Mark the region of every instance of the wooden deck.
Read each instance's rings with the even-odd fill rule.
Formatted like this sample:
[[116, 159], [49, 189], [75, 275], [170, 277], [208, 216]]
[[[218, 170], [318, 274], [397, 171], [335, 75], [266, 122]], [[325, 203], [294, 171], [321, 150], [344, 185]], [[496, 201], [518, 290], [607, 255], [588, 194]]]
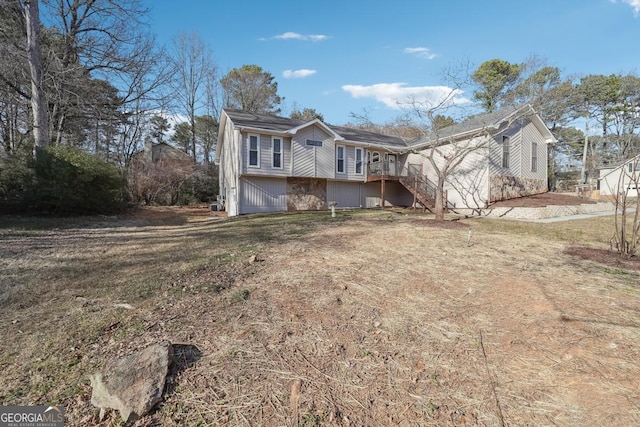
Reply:
[[368, 175], [366, 181], [367, 182], [373, 182], [385, 180], [386, 181], [399, 181], [401, 177], [397, 175]]

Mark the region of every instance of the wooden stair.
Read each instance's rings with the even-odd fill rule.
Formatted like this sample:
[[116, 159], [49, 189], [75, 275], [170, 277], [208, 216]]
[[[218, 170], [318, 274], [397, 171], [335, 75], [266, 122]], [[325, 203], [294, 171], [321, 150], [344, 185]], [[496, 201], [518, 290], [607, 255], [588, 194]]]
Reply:
[[401, 176], [399, 182], [408, 190], [413, 194], [415, 199], [420, 202], [424, 208], [431, 212], [435, 212], [436, 185], [432, 182], [416, 168], [409, 167], [407, 176]]

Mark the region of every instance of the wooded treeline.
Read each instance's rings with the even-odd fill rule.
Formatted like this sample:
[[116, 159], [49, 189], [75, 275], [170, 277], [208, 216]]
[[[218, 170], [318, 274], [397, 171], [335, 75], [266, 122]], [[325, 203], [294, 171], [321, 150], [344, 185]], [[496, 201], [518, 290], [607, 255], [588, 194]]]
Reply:
[[[634, 74], [590, 75], [563, 75], [559, 67], [548, 65], [544, 59], [534, 55], [517, 64], [498, 59], [487, 60], [474, 70], [462, 73], [456, 72], [450, 84], [452, 91], [463, 88], [466, 93], [472, 93], [475, 104], [453, 108], [445, 102], [436, 105], [415, 103], [405, 106], [405, 113], [383, 124], [376, 124], [369, 119], [367, 111], [352, 114], [352, 125], [374, 131], [410, 138], [445, 127], [465, 119], [478, 112], [490, 112], [499, 109], [528, 103], [532, 105], [557, 139], [558, 143], [549, 146], [549, 170], [550, 186], [554, 186], [558, 178], [578, 174], [578, 178], [571, 180], [572, 184], [591, 182], [597, 176], [597, 169], [602, 166], [616, 163], [640, 154], [640, 78]], [[463, 114], [451, 114], [452, 109]]]
[[[273, 75], [256, 65], [245, 65], [220, 75], [210, 47], [196, 34], [176, 34], [170, 46], [159, 46], [148, 26], [149, 13], [140, 0], [0, 0], [0, 200], [41, 187], [34, 152], [61, 145], [81, 151], [76, 157], [92, 155], [112, 166], [123, 175], [134, 153], [142, 149], [146, 140], [172, 143], [199, 163], [210, 165], [214, 158], [218, 117], [223, 106], [261, 112], [280, 113], [281, 98]], [[467, 75], [468, 81], [455, 83], [474, 97], [479, 109], [490, 111], [512, 104], [531, 103], [560, 142], [550, 147], [551, 181], [555, 173], [583, 166], [582, 183], [595, 176], [597, 167], [635, 156], [640, 148], [640, 79], [632, 74], [564, 76], [559, 69], [534, 56], [516, 65], [499, 59], [486, 61]], [[363, 114], [353, 116], [353, 125], [385, 133], [413, 137], [425, 131], [425, 127], [411, 111], [388, 123], [374, 124]], [[462, 118], [450, 117], [444, 109], [425, 126], [430, 128], [446, 126]], [[312, 108], [293, 108], [292, 117], [323, 117]], [[174, 126], [169, 125], [172, 118], [179, 117]], [[204, 167], [210, 174], [213, 167]]]
[[[92, 156], [112, 166], [110, 174], [121, 175], [120, 183], [126, 186], [126, 171], [134, 153], [141, 151], [146, 140], [169, 143], [182, 150], [203, 166], [191, 170], [215, 178], [213, 162], [221, 103], [244, 109], [246, 101], [270, 112], [280, 102], [273, 76], [256, 65], [233, 70], [221, 79], [209, 46], [196, 34], [177, 34], [169, 47], [158, 46], [147, 24], [149, 13], [140, 0], [0, 0], [0, 207], [14, 206], [10, 210], [29, 210], [41, 195], [37, 188], [53, 184], [45, 181], [54, 176], [39, 169], [38, 158], [56, 158], [74, 169], [57, 175], [79, 174], [92, 183], [85, 166], [93, 162]], [[74, 151], [75, 162], [57, 157]], [[169, 171], [171, 187], [175, 189], [176, 171]], [[71, 147], [71, 151], [49, 149], [60, 145]], [[125, 199], [109, 202], [113, 207]], [[50, 151], [48, 157], [39, 153], [46, 150]], [[156, 169], [154, 179], [160, 179]], [[172, 194], [170, 200], [180, 200]]]

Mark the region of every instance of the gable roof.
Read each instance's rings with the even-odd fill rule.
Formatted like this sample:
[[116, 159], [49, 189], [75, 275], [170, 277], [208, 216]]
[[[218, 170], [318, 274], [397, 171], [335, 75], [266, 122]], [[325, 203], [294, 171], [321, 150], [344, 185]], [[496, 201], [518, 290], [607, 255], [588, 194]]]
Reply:
[[449, 126], [440, 130], [435, 134], [426, 135], [408, 143], [412, 147], [428, 145], [439, 140], [452, 140], [470, 136], [483, 130], [494, 131], [498, 131], [502, 125], [525, 115], [530, 114], [534, 123], [549, 143], [557, 141], [531, 106], [528, 104], [521, 106], [511, 106], [497, 111], [475, 115], [460, 123]]
[[316, 119], [309, 121], [282, 117], [274, 115], [249, 112], [241, 110], [229, 109], [224, 109], [223, 111], [233, 123], [237, 127], [246, 130], [262, 131], [293, 135], [299, 130], [308, 126], [317, 125], [323, 128], [337, 140], [342, 141], [375, 145], [392, 148], [407, 148], [407, 143], [401, 137], [390, 136], [367, 131], [340, 126], [331, 125]]

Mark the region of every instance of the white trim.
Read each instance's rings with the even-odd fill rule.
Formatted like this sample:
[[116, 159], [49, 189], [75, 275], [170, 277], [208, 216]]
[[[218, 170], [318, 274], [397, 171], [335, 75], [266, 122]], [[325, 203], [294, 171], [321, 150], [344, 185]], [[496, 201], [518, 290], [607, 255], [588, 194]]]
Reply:
[[[337, 174], [345, 174], [347, 173], [346, 168], [347, 164], [346, 159], [347, 159], [346, 152], [346, 147], [343, 145], [336, 145], [335, 148], [336, 148], [335, 155], [336, 160], [335, 169]], [[342, 149], [342, 157], [340, 160], [338, 153], [339, 153], [339, 149]], [[342, 160], [342, 170], [339, 169], [339, 161]]]
[[[260, 134], [247, 134], [247, 168], [260, 168], [260, 162], [261, 164], [260, 155]], [[256, 146], [257, 158], [257, 164], [252, 166], [251, 161], [251, 137], [255, 137], [257, 142]]]
[[[271, 139], [271, 163], [272, 169], [276, 169], [281, 170], [283, 169], [283, 155], [284, 149], [283, 147], [284, 143], [284, 139], [282, 137], [276, 136], [272, 136]], [[275, 144], [275, 140], [279, 140], [280, 150], [278, 153], [280, 156], [280, 166], [275, 166], [274, 161], [276, 152], [275, 152], [274, 148]]]
[[[364, 175], [364, 167], [365, 163], [364, 154], [364, 149], [360, 147], [355, 147], [354, 158], [354, 174], [360, 176]], [[360, 155], [360, 172], [357, 171], [358, 161], [358, 150], [361, 154]]]
[[298, 131], [309, 126], [316, 125], [322, 128], [330, 134], [335, 140], [342, 141], [345, 139], [338, 134], [323, 122], [317, 118], [313, 120], [302, 124], [286, 131], [287, 134], [295, 135]]

